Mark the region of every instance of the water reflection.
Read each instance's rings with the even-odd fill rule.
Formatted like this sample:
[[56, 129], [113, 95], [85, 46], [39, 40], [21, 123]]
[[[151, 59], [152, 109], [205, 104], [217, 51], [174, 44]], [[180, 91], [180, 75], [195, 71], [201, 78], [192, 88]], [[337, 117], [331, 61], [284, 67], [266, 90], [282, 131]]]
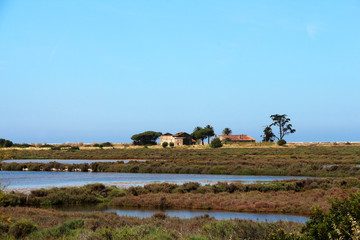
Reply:
[[113, 207], [99, 206], [93, 206], [86, 205], [84, 206], [72, 206], [58, 207], [54, 209], [65, 211], [74, 212], [83, 212], [83, 213], [95, 211], [106, 212], [114, 212], [120, 216], [124, 216], [144, 218], [150, 217], [156, 213], [162, 212], [166, 214], [170, 217], [177, 217], [185, 219], [202, 216], [206, 214], [217, 219], [242, 219], [265, 222], [263, 221], [273, 222], [281, 220], [286, 221], [292, 221], [296, 222], [305, 223], [309, 218], [302, 216], [280, 214], [256, 213], [229, 212], [224, 211], [210, 210], [176, 210], [170, 209], [166, 210], [152, 209], [125, 209]]
[[245, 183], [266, 182], [293, 179], [307, 179], [307, 177], [277, 176], [251, 176], [229, 175], [217, 175], [195, 174], [157, 174], [135, 173], [101, 173], [79, 172], [59, 172], [5, 171], [0, 171], [0, 180], [2, 184], [9, 185], [7, 189], [18, 189], [26, 191], [30, 189], [55, 187], [78, 186], [94, 183], [103, 183], [107, 185], [114, 185], [122, 188], [132, 186], [142, 186], [151, 183], [159, 183], [164, 182], [180, 184], [187, 182], [198, 182], [201, 184], [213, 184], [220, 181], [225, 182], [240, 182]]

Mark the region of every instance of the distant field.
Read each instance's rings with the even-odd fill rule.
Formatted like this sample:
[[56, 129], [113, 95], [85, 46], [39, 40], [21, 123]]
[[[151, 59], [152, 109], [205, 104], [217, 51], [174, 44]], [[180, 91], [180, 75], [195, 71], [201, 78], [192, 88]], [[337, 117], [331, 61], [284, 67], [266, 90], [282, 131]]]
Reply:
[[[97, 164], [95, 171], [112, 172], [153, 173], [176, 173], [199, 174], [223, 174], [246, 175], [273, 175], [296, 176], [321, 176], [334, 177], [355, 176], [360, 174], [360, 153], [360, 144], [298, 144], [290, 144], [286, 147], [279, 147], [273, 144], [251, 143], [245, 144], [231, 144], [219, 149], [212, 149], [208, 147], [198, 146], [168, 148], [164, 149], [157, 146], [146, 148], [140, 147], [68, 150], [56, 150], [44, 149], [37, 151], [26, 149], [21, 150], [13, 149], [7, 150], [9, 158], [18, 159], [145, 159], [150, 161], [144, 162], [129, 162], [128, 164], [108, 163], [103, 163]], [[3, 163], [2, 169], [12, 170], [21, 169], [19, 165], [13, 164], [9, 169], [10, 164]], [[166, 160], [164, 161], [152, 161], [154, 160]], [[31, 171], [31, 167], [27, 166]]]

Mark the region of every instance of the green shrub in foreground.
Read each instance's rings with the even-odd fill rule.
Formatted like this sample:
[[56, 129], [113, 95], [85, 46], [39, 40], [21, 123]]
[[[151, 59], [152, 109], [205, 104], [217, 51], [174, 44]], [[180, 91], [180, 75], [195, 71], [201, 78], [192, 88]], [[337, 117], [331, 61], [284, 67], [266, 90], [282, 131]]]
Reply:
[[165, 148], [169, 145], [168, 144], [167, 142], [163, 142], [162, 145], [163, 148]]
[[281, 139], [277, 141], [277, 144], [280, 146], [282, 146], [286, 144], [287, 142], [283, 139]]
[[211, 141], [211, 145], [210, 143], [211, 148], [219, 148], [223, 146], [220, 139], [219, 138], [215, 138]]
[[17, 238], [23, 238], [35, 231], [37, 231], [38, 227], [31, 221], [26, 219], [22, 219], [12, 225], [11, 226], [9, 230], [9, 234], [14, 237]]

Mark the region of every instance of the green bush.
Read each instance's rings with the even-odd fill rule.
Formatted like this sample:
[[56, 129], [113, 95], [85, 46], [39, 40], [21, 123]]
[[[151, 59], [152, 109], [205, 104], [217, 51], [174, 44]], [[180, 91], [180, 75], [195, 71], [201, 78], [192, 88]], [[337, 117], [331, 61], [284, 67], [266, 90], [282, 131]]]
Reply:
[[214, 138], [211, 142], [210, 146], [212, 147], [210, 148], [219, 148], [223, 146], [219, 138]]
[[328, 212], [325, 212], [319, 208], [315, 207], [311, 216], [310, 221], [306, 222], [306, 226], [304, 227], [303, 232], [307, 239], [311, 240], [322, 239], [360, 239], [360, 207], [360, 194], [352, 194], [349, 198], [344, 200], [336, 199], [331, 201], [331, 206]]
[[163, 142], [162, 145], [163, 148], [166, 148], [168, 146], [168, 142]]
[[281, 139], [277, 141], [277, 144], [280, 146], [282, 146], [286, 144], [287, 142], [283, 139]]
[[106, 143], [102, 143], [101, 146], [106, 147], [113, 147], [113, 144], [109, 142], [104, 142]]
[[170, 142], [169, 146], [170, 144], [170, 147], [174, 147], [174, 142]]
[[4, 139], [0, 139], [0, 147], [7, 147], [5, 148], [13, 146], [13, 142], [9, 140]]
[[32, 221], [25, 219], [21, 219], [23, 220], [20, 220], [11, 226], [9, 230], [9, 234], [16, 238], [23, 238], [30, 234], [38, 229], [37, 225], [35, 225]]

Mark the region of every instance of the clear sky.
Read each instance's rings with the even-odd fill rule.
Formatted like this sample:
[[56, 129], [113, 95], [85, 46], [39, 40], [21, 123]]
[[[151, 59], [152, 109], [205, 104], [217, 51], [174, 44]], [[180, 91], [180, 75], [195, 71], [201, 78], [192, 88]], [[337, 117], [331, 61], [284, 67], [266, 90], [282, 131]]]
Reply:
[[0, 87], [2, 102], [0, 106], [0, 137], [17, 142], [45, 142], [50, 143], [73, 142], [129, 142], [133, 134], [147, 130], [175, 133], [181, 131], [191, 132], [197, 126], [213, 125], [218, 135], [226, 127], [232, 128], [234, 134], [247, 134], [259, 140], [264, 126], [270, 123], [269, 115], [277, 113], [289, 115], [297, 133], [287, 137], [287, 141], [360, 141], [360, 0], [296, 0], [292, 1], [276, 0], [236, 0], [156, 1], [140, 0], [136, 1], [98, 0], [0, 0]]

